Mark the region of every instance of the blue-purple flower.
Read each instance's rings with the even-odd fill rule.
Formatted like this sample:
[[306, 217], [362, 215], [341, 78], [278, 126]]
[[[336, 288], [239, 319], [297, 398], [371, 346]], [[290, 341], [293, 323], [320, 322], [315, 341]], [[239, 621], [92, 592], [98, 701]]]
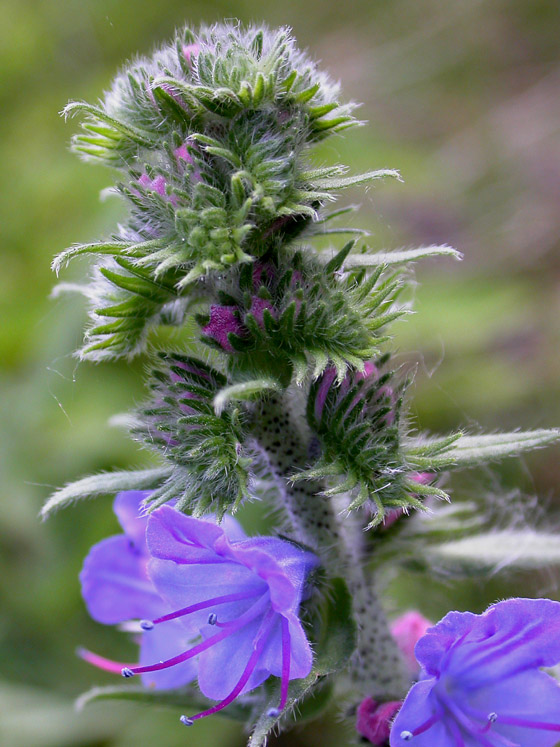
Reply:
[[412, 687], [394, 723], [391, 733], [390, 747], [516, 747], [552, 747], [560, 741], [560, 686], [554, 678], [542, 671], [540, 667], [552, 667], [560, 662], [560, 602], [543, 599], [510, 599], [493, 605], [483, 614], [451, 612], [419, 640], [414, 653], [423, 669], [421, 680]]
[[239, 696], [255, 688], [271, 675], [281, 678], [280, 711], [286, 705], [289, 680], [306, 677], [312, 667], [312, 652], [298, 615], [308, 573], [318, 562], [315, 556], [287, 541], [271, 537], [247, 538], [237, 521], [227, 516], [219, 527], [212, 519], [198, 519], [181, 514], [168, 506], [161, 507], [147, 518], [139, 516], [140, 502], [147, 494], [133, 491], [119, 494], [115, 502], [115, 510], [126, 534], [104, 540], [93, 548], [85, 562], [81, 577], [83, 592], [90, 613], [98, 621], [111, 624], [139, 618], [140, 660], [138, 665], [127, 665], [105, 659], [89, 652], [82, 652], [82, 656], [93, 664], [126, 677], [141, 674], [144, 684], [160, 688], [180, 687], [196, 678], [204, 695], [219, 702], [207, 711], [182, 719], [186, 724], [222, 709]]

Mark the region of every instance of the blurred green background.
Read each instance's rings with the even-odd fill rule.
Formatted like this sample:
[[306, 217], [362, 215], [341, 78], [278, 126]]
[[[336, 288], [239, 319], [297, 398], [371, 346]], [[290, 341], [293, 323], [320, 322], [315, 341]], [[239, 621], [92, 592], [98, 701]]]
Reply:
[[[458, 427], [489, 430], [560, 425], [560, 256], [558, 252], [560, 180], [560, 13], [557, 0], [299, 0], [270, 3], [242, 0], [141, 3], [123, 0], [4, 0], [0, 16], [0, 161], [2, 165], [0, 215], [2, 249], [0, 350], [1, 370], [0, 429], [1, 490], [0, 519], [0, 743], [5, 747], [127, 746], [203, 744], [235, 747], [245, 743], [237, 725], [214, 717], [186, 735], [174, 712], [148, 710], [125, 704], [109, 704], [73, 713], [72, 698], [94, 684], [109, 684], [114, 679], [88, 667], [73, 655], [77, 644], [123, 659], [124, 636], [89, 620], [80, 597], [77, 575], [89, 545], [117, 530], [109, 498], [68, 510], [41, 525], [36, 514], [51, 489], [93, 471], [146, 463], [147, 458], [107, 419], [142, 399], [142, 364], [80, 365], [71, 356], [80, 339], [85, 318], [82, 301], [72, 298], [48, 299], [55, 280], [48, 267], [54, 254], [75, 241], [90, 241], [109, 232], [119, 218], [120, 205], [99, 201], [99, 191], [112, 182], [109, 171], [81, 163], [66, 150], [76, 124], [66, 124], [57, 114], [70, 98], [96, 100], [124, 59], [168, 38], [176, 25], [232, 19], [291, 25], [297, 37], [342, 84], [345, 97], [365, 102], [360, 112], [370, 125], [324, 144], [317, 158], [327, 164], [341, 159], [354, 171], [386, 167], [400, 168], [406, 183], [388, 183], [348, 197], [364, 206], [354, 223], [372, 230], [371, 245], [378, 249], [448, 241], [466, 254], [464, 263], [430, 260], [417, 270], [416, 314], [395, 328], [395, 343], [402, 359], [418, 361], [412, 408], [419, 424], [435, 433]], [[481, 611], [487, 603], [507, 594], [558, 596], [558, 578], [551, 572], [479, 579], [468, 584], [422, 583], [404, 576], [392, 585], [389, 603], [394, 610], [417, 606], [435, 619], [453, 607]], [[557, 450], [552, 449], [455, 481], [455, 496], [467, 497], [487, 491], [499, 497], [518, 486], [532, 514], [536, 494], [545, 508], [538, 521], [557, 526], [560, 466]], [[283, 736], [274, 745], [352, 745], [352, 735], [334, 717]], [[63, 279], [76, 278], [85, 266], [67, 271]], [[247, 516], [250, 526], [258, 525], [258, 509]]]

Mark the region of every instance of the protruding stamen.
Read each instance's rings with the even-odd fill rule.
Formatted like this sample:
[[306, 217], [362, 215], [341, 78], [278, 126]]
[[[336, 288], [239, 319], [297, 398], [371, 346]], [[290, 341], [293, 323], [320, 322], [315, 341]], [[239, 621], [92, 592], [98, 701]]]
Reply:
[[217, 614], [215, 613], [210, 613], [208, 617], [208, 624], [211, 625], [216, 625], [217, 621]]
[[279, 708], [270, 708], [267, 712], [267, 717], [272, 718], [276, 718], [280, 715], [281, 711]]
[[185, 715], [181, 715], [180, 720], [185, 726], [192, 726], [194, 723], [193, 719], [190, 718]]
[[485, 726], [481, 729], [481, 733], [485, 733], [489, 731], [492, 726], [496, 721], [498, 717], [497, 713], [493, 712], [492, 712], [487, 715], [487, 722]]
[[153, 621], [149, 620], [141, 620], [140, 622], [140, 626], [142, 630], [147, 631], [151, 630], [155, 627]]
[[194, 657], [228, 637], [243, 627], [263, 613], [270, 604], [269, 595], [264, 595], [235, 621], [219, 633], [203, 641], [192, 648], [182, 653], [167, 660], [151, 665], [134, 667], [130, 671], [134, 674], [139, 674], [143, 673], [163, 670], [184, 662]]
[[133, 677], [135, 673], [133, 672], [131, 668], [127, 667], [123, 667], [121, 670], [121, 673], [124, 678], [129, 678]]
[[281, 620], [282, 632], [282, 662], [281, 685], [281, 695], [279, 707], [280, 711], [282, 711], [286, 705], [288, 694], [290, 671], [291, 649], [291, 640], [289, 628], [289, 621], [283, 616]]
[[400, 737], [403, 741], [407, 741], [407, 742], [412, 740], [414, 736], [412, 732], [408, 731], [405, 730], [400, 733]]
[[90, 664], [105, 671], [117, 674], [122, 673], [123, 663], [110, 660], [93, 653], [83, 648], [79, 648], [77, 651], [77, 655]]
[[238, 697], [249, 680], [254, 671], [272, 629], [276, 613], [271, 608], [265, 615], [253, 644], [253, 651], [241, 676], [236, 685], [226, 698], [207, 710], [190, 717], [190, 722], [213, 714], [223, 709]]
[[249, 591], [225, 595], [200, 602], [178, 610], [174, 612], [165, 615], [153, 620], [154, 625], [191, 614], [192, 613], [206, 609], [213, 606], [232, 602], [246, 600], [261, 595], [261, 591]]

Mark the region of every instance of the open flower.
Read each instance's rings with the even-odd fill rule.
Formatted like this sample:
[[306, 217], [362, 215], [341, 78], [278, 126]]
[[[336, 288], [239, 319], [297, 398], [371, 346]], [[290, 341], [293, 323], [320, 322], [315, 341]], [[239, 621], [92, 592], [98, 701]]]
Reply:
[[553, 747], [560, 740], [560, 685], [539, 668], [556, 665], [560, 660], [560, 603], [544, 599], [511, 599], [493, 605], [483, 614], [451, 612], [421, 638], [416, 647], [416, 656], [423, 669], [422, 679], [412, 687], [396, 719], [391, 732], [391, 747], [400, 747], [410, 744], [416, 747]]
[[[199, 686], [204, 695], [220, 702], [204, 712], [182, 719], [185, 724], [219, 711], [239, 696], [255, 688], [271, 675], [281, 678], [280, 711], [286, 705], [289, 680], [307, 676], [312, 666], [312, 653], [298, 615], [308, 573], [318, 562], [315, 556], [284, 540], [271, 537], [246, 538], [239, 524], [229, 516], [220, 527], [211, 521], [185, 516], [166, 505], [150, 514], [146, 528], [146, 552], [128, 574], [119, 573], [118, 611], [114, 614], [109, 611], [111, 595], [116, 591], [110, 568], [120, 562], [115, 542], [113, 558], [108, 558], [106, 540], [95, 547], [86, 561], [82, 575], [84, 594], [92, 615], [103, 622], [116, 622], [133, 617], [142, 618], [139, 628], [143, 631], [139, 666], [132, 666], [110, 661], [86, 652], [82, 655], [93, 664], [128, 677], [138, 674], [150, 677], [156, 687], [176, 687], [193, 679], [197, 672]], [[120, 552], [129, 553], [130, 535], [120, 540]], [[165, 654], [155, 653], [161, 640], [166, 642]], [[158, 677], [168, 672], [168, 679], [162, 685]], [[172, 624], [171, 633], [162, 634]], [[148, 661], [147, 652], [156, 654]], [[100, 614], [101, 606], [108, 612]]]

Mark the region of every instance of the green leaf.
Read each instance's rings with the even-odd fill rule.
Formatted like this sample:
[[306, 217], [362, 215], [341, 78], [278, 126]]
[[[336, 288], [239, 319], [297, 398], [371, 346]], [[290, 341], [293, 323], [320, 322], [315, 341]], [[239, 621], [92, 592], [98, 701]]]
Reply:
[[172, 469], [167, 467], [133, 471], [109, 472], [90, 476], [69, 484], [53, 493], [41, 510], [40, 515], [43, 520], [59, 509], [67, 506], [77, 500], [115, 493], [122, 490], [146, 490], [158, 487], [171, 473]]
[[213, 399], [216, 414], [220, 415], [229, 403], [235, 401], [246, 401], [258, 397], [266, 392], [273, 392], [280, 391], [281, 385], [275, 379], [269, 378], [262, 378], [244, 382], [226, 387], [220, 390]]
[[528, 529], [524, 530], [507, 530], [483, 533], [429, 547], [428, 551], [433, 563], [454, 569], [479, 571], [484, 570], [492, 571], [508, 567], [531, 570], [553, 565], [560, 566], [560, 535], [535, 531]]
[[[76, 701], [76, 709], [80, 711], [90, 704], [103, 700], [125, 700], [152, 706], [179, 708], [189, 713], [193, 713], [205, 710], [214, 705], [214, 701], [206, 700], [195, 687], [189, 687], [170, 690], [156, 690], [148, 689], [139, 685], [117, 686], [95, 687], [80, 696]], [[223, 715], [235, 720], [244, 721], [248, 718], [250, 712], [248, 707], [234, 701]]]
[[403, 264], [416, 261], [425, 258], [437, 256], [448, 256], [460, 261], [463, 255], [455, 249], [447, 245], [430, 245], [428, 246], [423, 246], [413, 249], [404, 249], [386, 252], [366, 253], [351, 255], [345, 259], [344, 265], [346, 269], [365, 267], [363, 268], [376, 267], [382, 265], [388, 265]]
[[395, 178], [402, 182], [400, 174], [397, 170], [389, 169], [382, 169], [374, 171], [368, 172], [363, 174], [345, 177], [318, 179], [313, 181], [313, 189], [335, 190], [367, 183], [371, 181], [388, 177]]
[[448, 447], [436, 454], [426, 456], [422, 456], [419, 451], [430, 447], [431, 441], [410, 442], [403, 448], [409, 464], [422, 469], [438, 470], [469, 467], [488, 461], [501, 458], [515, 456], [525, 451], [543, 447], [556, 441], [560, 440], [560, 429], [543, 429], [533, 431], [473, 436], [462, 436], [451, 443]]

